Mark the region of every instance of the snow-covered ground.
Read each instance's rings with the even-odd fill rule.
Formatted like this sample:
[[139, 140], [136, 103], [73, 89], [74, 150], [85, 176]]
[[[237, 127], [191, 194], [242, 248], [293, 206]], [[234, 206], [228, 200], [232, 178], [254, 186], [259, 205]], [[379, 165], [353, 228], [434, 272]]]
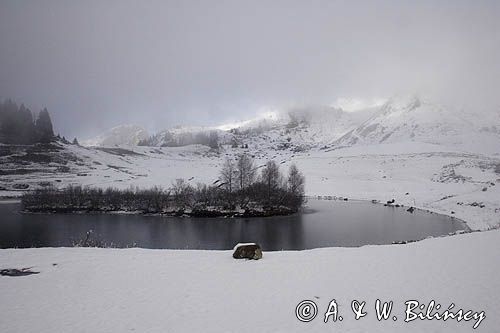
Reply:
[[[478, 332], [497, 332], [500, 325], [500, 267], [497, 263], [500, 246], [500, 231], [496, 230], [421, 241], [405, 245], [369, 246], [358, 248], [336, 248], [283, 252], [265, 252], [262, 261], [239, 261], [232, 259], [231, 251], [193, 251], [121, 249], [60, 248], [0, 250], [0, 267], [32, 267], [40, 274], [23, 277], [0, 277], [0, 331], [5, 333], [18, 332], [240, 332], [301, 332], [305, 331], [330, 332], [471, 332], [475, 321], [414, 321], [405, 323], [405, 301], [416, 300], [426, 305], [433, 299], [445, 309], [454, 302], [456, 311], [460, 309], [484, 312], [486, 317], [477, 328]], [[313, 300], [318, 306], [318, 316], [310, 323], [300, 322], [295, 316], [295, 307], [303, 300]], [[376, 318], [374, 304], [377, 299], [394, 302], [391, 319], [379, 322]], [[323, 317], [332, 298], [338, 303], [342, 321], [323, 323]], [[365, 301], [367, 316], [356, 321], [350, 305], [352, 300]]]

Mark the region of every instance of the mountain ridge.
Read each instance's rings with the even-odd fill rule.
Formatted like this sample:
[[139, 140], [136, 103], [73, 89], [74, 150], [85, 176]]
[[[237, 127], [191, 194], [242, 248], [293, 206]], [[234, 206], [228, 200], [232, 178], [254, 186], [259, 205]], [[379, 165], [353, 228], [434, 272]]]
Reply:
[[461, 146], [472, 151], [479, 148], [497, 152], [500, 142], [500, 114], [491, 113], [488, 117], [480, 117], [474, 111], [455, 108], [438, 104], [417, 95], [393, 97], [380, 106], [349, 112], [337, 107], [329, 106], [297, 107], [263, 117], [259, 117], [229, 126], [225, 125], [205, 127], [179, 126], [161, 131], [145, 137], [145, 131], [141, 132], [142, 138], [137, 140], [139, 126], [127, 125], [137, 130], [116, 131], [120, 126], [106, 132], [109, 136], [101, 135], [97, 139], [85, 141], [99, 146], [112, 145], [180, 146], [192, 144], [203, 144], [213, 148], [228, 145], [232, 147], [249, 146], [279, 150], [286, 149], [338, 148], [359, 145], [370, 145], [400, 142], [417, 142], [444, 145]]

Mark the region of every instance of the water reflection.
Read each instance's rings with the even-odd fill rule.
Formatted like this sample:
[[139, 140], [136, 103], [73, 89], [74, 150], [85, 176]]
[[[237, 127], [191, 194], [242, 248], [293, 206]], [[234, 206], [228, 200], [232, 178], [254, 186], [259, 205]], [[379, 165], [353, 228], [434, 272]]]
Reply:
[[357, 246], [369, 244], [389, 244], [395, 241], [422, 239], [429, 236], [438, 236], [466, 228], [461, 222], [441, 215], [422, 212], [409, 213], [403, 208], [394, 208], [363, 202], [346, 202], [310, 200], [309, 205], [312, 212], [283, 217], [261, 218], [172, 218], [134, 215], [36, 214], [19, 214], [20, 204], [0, 204], [0, 247], [48, 247], [71, 246], [80, 239], [84, 238], [88, 230], [93, 230], [92, 238], [119, 247], [137, 246], [147, 248], [195, 249], [231, 249], [237, 242], [257, 242], [266, 250], [295, 250], [331, 246]]

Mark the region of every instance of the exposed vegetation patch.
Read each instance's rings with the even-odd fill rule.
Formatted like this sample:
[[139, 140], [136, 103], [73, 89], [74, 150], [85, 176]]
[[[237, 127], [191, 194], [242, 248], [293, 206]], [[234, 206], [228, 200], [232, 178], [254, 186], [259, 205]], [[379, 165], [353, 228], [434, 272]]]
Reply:
[[1, 269], [0, 271], [0, 275], [3, 276], [17, 277], [21, 276], [25, 276], [34, 274], [38, 274], [40, 273], [36, 271], [32, 271], [31, 268], [27, 268], [17, 269], [12, 268], [8, 269]]
[[129, 156], [140, 156], [140, 155], [144, 156], [144, 154], [141, 154], [131, 150], [122, 148], [110, 148], [100, 147], [96, 147], [95, 149], [111, 154], [117, 155], [123, 157], [128, 155]]

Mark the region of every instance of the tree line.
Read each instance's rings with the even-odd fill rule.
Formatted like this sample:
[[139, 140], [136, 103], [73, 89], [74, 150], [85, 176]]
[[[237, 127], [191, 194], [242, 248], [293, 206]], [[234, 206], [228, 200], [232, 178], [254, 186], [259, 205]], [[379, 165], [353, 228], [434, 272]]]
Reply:
[[32, 211], [52, 211], [61, 212], [84, 211], [134, 211], [144, 213], [155, 213], [177, 215], [206, 216], [236, 215], [249, 216], [265, 216], [290, 214], [298, 211], [304, 202], [304, 194], [305, 178], [295, 165], [291, 165], [286, 175], [282, 174], [278, 166], [274, 161], [270, 161], [260, 168], [255, 167], [253, 160], [247, 155], [243, 154], [234, 161], [229, 159], [225, 161], [221, 170], [219, 179], [210, 185], [198, 183], [195, 187], [183, 179], [178, 179], [167, 189], [156, 187], [149, 189], [130, 188], [123, 190], [111, 188], [104, 189], [78, 186], [71, 186], [61, 189], [53, 187], [42, 188], [23, 194], [22, 203], [25, 210]]
[[22, 103], [19, 107], [13, 100], [8, 99], [0, 103], [0, 143], [11, 144], [22, 144], [45, 143], [50, 142], [54, 139], [54, 135], [52, 123], [50, 116], [46, 108], [45, 108], [39, 112], [35, 119], [30, 109], [26, 108]]

